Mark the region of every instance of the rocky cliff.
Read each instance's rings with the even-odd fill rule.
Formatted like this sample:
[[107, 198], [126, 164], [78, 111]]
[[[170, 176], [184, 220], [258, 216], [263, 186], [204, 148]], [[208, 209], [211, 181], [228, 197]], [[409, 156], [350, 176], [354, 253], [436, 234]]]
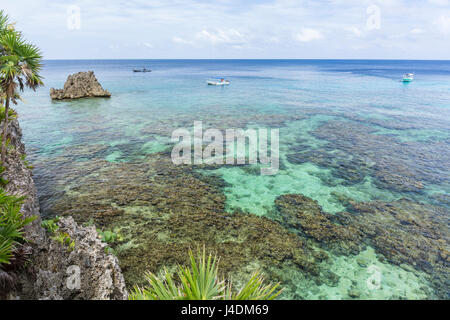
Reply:
[[20, 283], [12, 297], [19, 299], [84, 299], [89, 300], [112, 299], [127, 299], [127, 293], [124, 280], [116, 257], [105, 253], [105, 244], [101, 242], [94, 227], [83, 227], [76, 224], [72, 218], [61, 218], [58, 223], [60, 233], [67, 234], [71, 242], [73, 241], [73, 247], [69, 247], [54, 240], [51, 236], [41, 225], [40, 212], [36, 189], [33, 180], [31, 171], [24, 162], [25, 147], [22, 141], [22, 133], [18, 121], [14, 120], [10, 122], [8, 135], [11, 141], [11, 147], [4, 165], [6, 169], [4, 176], [9, 182], [4, 189], [9, 193], [26, 197], [22, 209], [25, 216], [35, 215], [39, 218], [26, 228], [26, 236], [30, 241], [32, 252], [30, 264], [28, 268], [20, 274]]
[[69, 75], [63, 89], [58, 89], [50, 88], [50, 97], [55, 100], [72, 99], [82, 98], [87, 97], [109, 97], [112, 95], [106, 90], [104, 90], [96, 78], [93, 71], [87, 72], [81, 72], [71, 75]]

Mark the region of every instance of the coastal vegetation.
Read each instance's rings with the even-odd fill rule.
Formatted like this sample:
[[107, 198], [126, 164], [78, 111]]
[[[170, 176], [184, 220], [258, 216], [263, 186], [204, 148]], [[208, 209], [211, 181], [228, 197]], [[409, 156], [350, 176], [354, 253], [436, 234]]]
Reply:
[[[39, 48], [23, 39], [22, 34], [14, 29], [13, 25], [9, 23], [8, 16], [2, 11], [0, 11], [0, 59], [1, 63], [0, 74], [1, 100], [2, 104], [4, 103], [4, 115], [9, 115], [11, 103], [16, 104], [18, 99], [20, 99], [19, 92], [23, 91], [25, 87], [35, 90], [39, 86], [43, 85], [42, 78], [39, 73], [42, 67], [42, 56]], [[4, 164], [6, 156], [6, 145], [9, 116], [4, 116], [2, 132], [1, 155], [1, 160]]]
[[0, 189], [0, 298], [6, 296], [15, 286], [17, 277], [16, 272], [20, 270], [25, 264], [30, 254], [30, 251], [24, 236], [24, 227], [36, 219], [36, 216], [28, 217], [24, 217], [20, 210], [24, 198], [9, 195], [2, 189]]
[[[16, 286], [18, 273], [25, 265], [31, 253], [31, 249], [28, 245], [25, 236], [24, 228], [35, 220], [36, 216], [27, 217], [20, 211], [25, 198], [9, 194], [3, 189], [10, 182], [4, 176], [7, 166], [6, 158], [8, 149], [11, 149], [10, 140], [8, 136], [8, 127], [10, 120], [17, 118], [16, 112], [9, 107], [11, 103], [16, 104], [20, 97], [19, 92], [23, 91], [25, 87], [35, 89], [43, 83], [39, 74], [41, 67], [42, 57], [38, 48], [23, 39], [21, 33], [15, 30], [7, 15], [2, 11], [0, 11], [0, 117], [0, 123], [2, 123], [1, 142], [0, 187], [0, 298], [5, 298]], [[19, 161], [25, 161], [23, 154]]]
[[282, 290], [278, 289], [280, 283], [274, 284], [266, 284], [259, 272], [255, 272], [239, 291], [234, 291], [231, 280], [220, 279], [218, 273], [219, 259], [210, 254], [206, 258], [206, 251], [203, 247], [203, 251], [198, 253], [196, 258], [190, 249], [189, 252], [190, 268], [186, 267], [178, 266], [175, 279], [166, 268], [160, 277], [150, 272], [146, 274], [147, 286], [143, 288], [136, 286], [129, 295], [129, 300], [273, 300], [281, 294]]
[[55, 218], [42, 221], [41, 226], [51, 235], [50, 238], [55, 241], [61, 244], [61, 246], [66, 247], [70, 251], [74, 250], [75, 245], [75, 241], [71, 239], [71, 238], [68, 233], [64, 232], [61, 232], [58, 223], [60, 219], [57, 215]]

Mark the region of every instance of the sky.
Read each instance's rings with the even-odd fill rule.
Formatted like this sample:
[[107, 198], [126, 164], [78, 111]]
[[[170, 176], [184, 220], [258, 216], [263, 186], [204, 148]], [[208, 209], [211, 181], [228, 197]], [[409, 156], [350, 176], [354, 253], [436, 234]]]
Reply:
[[450, 59], [450, 0], [234, 0], [107, 0], [0, 0], [0, 8], [6, 12], [26, 38], [40, 47], [46, 59], [446, 59]]

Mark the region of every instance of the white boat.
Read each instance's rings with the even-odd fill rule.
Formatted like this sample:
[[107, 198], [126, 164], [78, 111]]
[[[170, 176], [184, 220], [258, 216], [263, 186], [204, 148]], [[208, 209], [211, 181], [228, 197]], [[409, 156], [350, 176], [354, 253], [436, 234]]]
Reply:
[[144, 73], [148, 72], [152, 72], [152, 70], [150, 69], [143, 68], [141, 69], [133, 69], [133, 72], [144, 72]]
[[212, 80], [208, 80], [207, 83], [209, 85], [217, 85], [215, 86], [229, 85], [230, 83], [230, 81], [228, 80], [226, 80], [222, 78], [220, 79]]
[[401, 81], [406, 82], [410, 82], [414, 80], [414, 74], [412, 73], [408, 73], [403, 75], [403, 80]]

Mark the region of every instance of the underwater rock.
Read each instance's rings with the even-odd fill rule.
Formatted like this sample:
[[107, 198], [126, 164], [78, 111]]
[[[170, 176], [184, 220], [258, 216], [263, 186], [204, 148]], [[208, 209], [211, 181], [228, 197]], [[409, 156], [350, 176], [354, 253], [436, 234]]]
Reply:
[[450, 194], [442, 193], [435, 193], [430, 196], [430, 197], [434, 204], [438, 205], [448, 208], [446, 209], [450, 209]]
[[[449, 256], [450, 244], [449, 231], [450, 212], [442, 207], [427, 205], [404, 199], [391, 202], [376, 201], [359, 203], [351, 202], [353, 212], [341, 212], [334, 215], [323, 213], [317, 202], [300, 194], [289, 194], [278, 197], [275, 201], [277, 207], [287, 227], [295, 229], [301, 235], [312, 239], [323, 247], [342, 254], [356, 254], [366, 245], [373, 247], [377, 253], [382, 255], [391, 263], [398, 265], [407, 264], [427, 274], [434, 285], [438, 297], [445, 298], [449, 296], [447, 289], [448, 276], [450, 272], [450, 260]], [[358, 258], [357, 263], [363, 267], [367, 265], [366, 261]]]
[[337, 218], [344, 226], [357, 226], [365, 235], [369, 239], [371, 244], [391, 262], [397, 264], [406, 263], [417, 266], [421, 270], [430, 272], [433, 267], [446, 264], [450, 261], [442, 258], [449, 249], [450, 242], [449, 233], [449, 211], [440, 207], [418, 203], [407, 199], [402, 199], [392, 202], [374, 201], [370, 202], [352, 203], [354, 213], [337, 213]]
[[350, 288], [352, 289], [349, 289], [347, 293], [350, 298], [359, 298], [360, 296], [360, 292], [356, 289]]
[[444, 208], [436, 206], [422, 204], [406, 199], [403, 199], [391, 202], [376, 201], [359, 203], [352, 203], [354, 213], [343, 212], [336, 215], [337, 220], [345, 227], [355, 227], [363, 233], [366, 242], [375, 248], [376, 252], [382, 254], [391, 263], [399, 265], [406, 263], [429, 275], [439, 297], [446, 298], [450, 296], [447, 285], [450, 272], [450, 260], [448, 254], [450, 249], [449, 226], [450, 212]]
[[275, 201], [276, 206], [287, 226], [296, 230], [300, 233], [312, 238], [326, 247], [348, 254], [352, 253], [357, 254], [360, 249], [359, 244], [361, 240], [361, 234], [356, 228], [350, 227], [344, 227], [332, 221], [332, 216], [322, 212], [321, 208], [316, 201], [300, 194], [288, 194], [277, 197]]
[[[449, 141], [417, 142], [413, 141], [403, 142], [389, 136], [377, 134], [375, 129], [365, 125], [348, 121], [332, 120], [316, 128], [312, 133], [318, 138], [326, 140], [330, 143], [314, 151], [314, 157], [327, 159], [331, 156], [336, 157], [335, 162], [343, 165], [341, 169], [329, 159], [330, 163], [324, 163], [325, 167], [329, 165], [334, 168], [333, 174], [340, 176], [336, 172], [343, 171], [343, 179], [358, 181], [358, 170], [361, 170], [361, 177], [366, 174], [371, 174], [376, 178], [374, 183], [381, 187], [402, 192], [420, 192], [428, 184], [443, 184], [450, 183], [448, 172], [450, 165], [450, 154]], [[309, 157], [309, 161], [320, 161]], [[352, 165], [346, 165], [347, 161], [351, 161]], [[353, 158], [348, 158], [349, 154]]]
[[295, 164], [302, 164], [308, 162], [310, 162], [320, 167], [328, 169], [332, 169], [333, 176], [345, 180], [341, 183], [344, 185], [352, 185], [363, 182], [366, 176], [372, 174], [371, 165], [362, 159], [356, 156], [348, 155], [341, 151], [335, 151], [329, 152], [323, 149], [317, 149], [298, 152], [299, 146], [290, 147], [290, 152], [286, 157], [289, 162]]
[[168, 153], [150, 154], [145, 160], [125, 163], [112, 163], [102, 160], [72, 163], [60, 158], [63, 167], [55, 165], [66, 173], [55, 187], [60, 188], [65, 184], [67, 191], [51, 204], [47, 210], [63, 215], [71, 215], [79, 222], [93, 221], [97, 227], [109, 230], [118, 229], [124, 238], [124, 242], [109, 244], [116, 250], [127, 285], [144, 284], [144, 271], [158, 272], [163, 266], [170, 267], [177, 263], [188, 264], [187, 250], [206, 245], [207, 251], [218, 254], [221, 258], [221, 270], [226, 274], [231, 273], [235, 279], [245, 274], [242, 270], [253, 264], [257, 264], [271, 280], [288, 281], [282, 271], [288, 266], [297, 268], [310, 278], [320, 276], [320, 265], [316, 262], [328, 259], [327, 254], [310, 245], [275, 221], [249, 214], [238, 213], [230, 214], [225, 211], [224, 181], [215, 175], [200, 174], [196, 171], [204, 167], [174, 166]]
[[111, 97], [111, 93], [106, 90], [104, 90], [96, 78], [93, 71], [86, 72], [81, 72], [68, 76], [63, 89], [58, 89], [50, 88], [50, 95], [51, 99], [56, 100], [71, 99], [75, 99], [87, 97]]
[[437, 129], [449, 130], [450, 128], [447, 120], [434, 117], [430, 119], [422, 116], [424, 115], [422, 114], [415, 116], [408, 116], [404, 113], [400, 114], [389, 114], [389, 118], [367, 117], [363, 117], [356, 114], [349, 113], [343, 116], [347, 119], [380, 127], [393, 130], [404, 130]]

